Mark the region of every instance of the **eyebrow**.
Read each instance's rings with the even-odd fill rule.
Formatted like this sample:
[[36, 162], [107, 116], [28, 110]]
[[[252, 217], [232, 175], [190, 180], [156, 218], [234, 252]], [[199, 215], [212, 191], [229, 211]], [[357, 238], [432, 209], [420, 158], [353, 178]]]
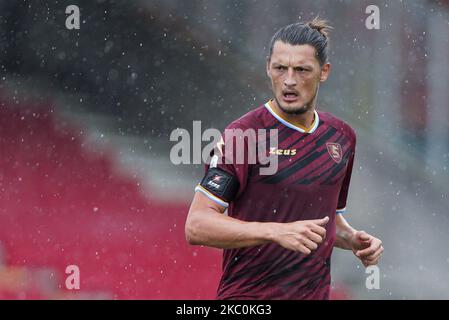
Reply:
[[[293, 66], [291, 67], [296, 68], [300, 67], [303, 68], [313, 68], [313, 66], [309, 64], [305, 63], [303, 64], [301, 64]], [[277, 67], [275, 66], [280, 66], [287, 67], [287, 65], [282, 63], [276, 62], [272, 62], [272, 66]]]

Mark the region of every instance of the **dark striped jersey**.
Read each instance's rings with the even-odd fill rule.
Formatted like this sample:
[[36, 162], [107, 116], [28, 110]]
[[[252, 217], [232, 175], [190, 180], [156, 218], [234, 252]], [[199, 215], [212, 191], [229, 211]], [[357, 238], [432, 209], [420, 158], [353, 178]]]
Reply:
[[[330, 263], [335, 237], [335, 216], [345, 211], [355, 151], [356, 139], [354, 130], [347, 124], [329, 113], [315, 110], [313, 125], [308, 129], [292, 124], [276, 113], [270, 101], [229, 124], [228, 129], [254, 130], [263, 129], [278, 129], [278, 148], [267, 148], [268, 152], [277, 156], [278, 166], [276, 173], [263, 175], [259, 169], [264, 166], [260, 162], [227, 163], [223, 160], [215, 166], [235, 178], [238, 182], [236, 192], [232, 199], [224, 199], [221, 192], [214, 192], [214, 189], [198, 185], [196, 189], [223, 206], [227, 208], [227, 215], [244, 221], [288, 223], [300, 220], [319, 219], [327, 216], [331, 219], [325, 227], [327, 231], [325, 240], [309, 255], [285, 249], [277, 244], [273, 243], [258, 246], [223, 250], [223, 272], [217, 294], [217, 299], [328, 299], [330, 288]], [[225, 148], [228, 142], [225, 138], [223, 142]]]

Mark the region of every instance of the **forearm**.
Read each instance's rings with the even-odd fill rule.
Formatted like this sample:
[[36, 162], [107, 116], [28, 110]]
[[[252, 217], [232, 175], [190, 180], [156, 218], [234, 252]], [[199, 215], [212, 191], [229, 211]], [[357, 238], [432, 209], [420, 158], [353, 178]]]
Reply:
[[186, 224], [186, 236], [189, 243], [196, 245], [203, 245], [217, 248], [226, 249], [246, 247], [260, 245], [271, 242], [272, 235], [271, 228], [272, 223], [247, 222], [236, 219], [217, 212], [212, 209], [200, 209], [208, 212], [195, 212], [189, 213]]
[[188, 215], [185, 226], [185, 230], [186, 240], [193, 245], [201, 245], [225, 249], [248, 247], [266, 244], [267, 243], [275, 243], [287, 249], [300, 252], [307, 255], [318, 248], [325, 238], [326, 234], [325, 226], [329, 221], [329, 217], [325, 217], [320, 219], [297, 221], [287, 223], [267, 222], [248, 222], [233, 218], [223, 214], [225, 208], [221, 205], [199, 192], [197, 192], [194, 197]]
[[352, 248], [350, 240], [355, 233], [356, 231], [355, 229], [351, 227], [342, 214], [337, 214], [336, 219], [336, 239], [334, 245], [334, 247], [336, 247], [347, 250], [351, 250]]

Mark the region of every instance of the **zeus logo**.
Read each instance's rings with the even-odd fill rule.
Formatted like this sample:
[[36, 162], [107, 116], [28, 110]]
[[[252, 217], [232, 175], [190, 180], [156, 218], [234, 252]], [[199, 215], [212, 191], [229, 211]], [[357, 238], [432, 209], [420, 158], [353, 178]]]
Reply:
[[288, 155], [292, 156], [296, 155], [296, 149], [282, 149], [270, 148], [270, 152], [269, 153], [273, 155], [283, 155], [288, 156]]

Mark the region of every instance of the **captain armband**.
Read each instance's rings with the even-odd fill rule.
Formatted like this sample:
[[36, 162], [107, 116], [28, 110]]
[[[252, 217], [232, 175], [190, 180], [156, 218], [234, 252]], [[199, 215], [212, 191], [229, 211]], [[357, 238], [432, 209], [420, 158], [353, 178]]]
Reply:
[[216, 168], [211, 167], [207, 172], [199, 185], [195, 189], [195, 191], [199, 191], [206, 195], [212, 200], [225, 207], [228, 207], [229, 202], [233, 201], [239, 189], [239, 183], [237, 178], [223, 170]]

